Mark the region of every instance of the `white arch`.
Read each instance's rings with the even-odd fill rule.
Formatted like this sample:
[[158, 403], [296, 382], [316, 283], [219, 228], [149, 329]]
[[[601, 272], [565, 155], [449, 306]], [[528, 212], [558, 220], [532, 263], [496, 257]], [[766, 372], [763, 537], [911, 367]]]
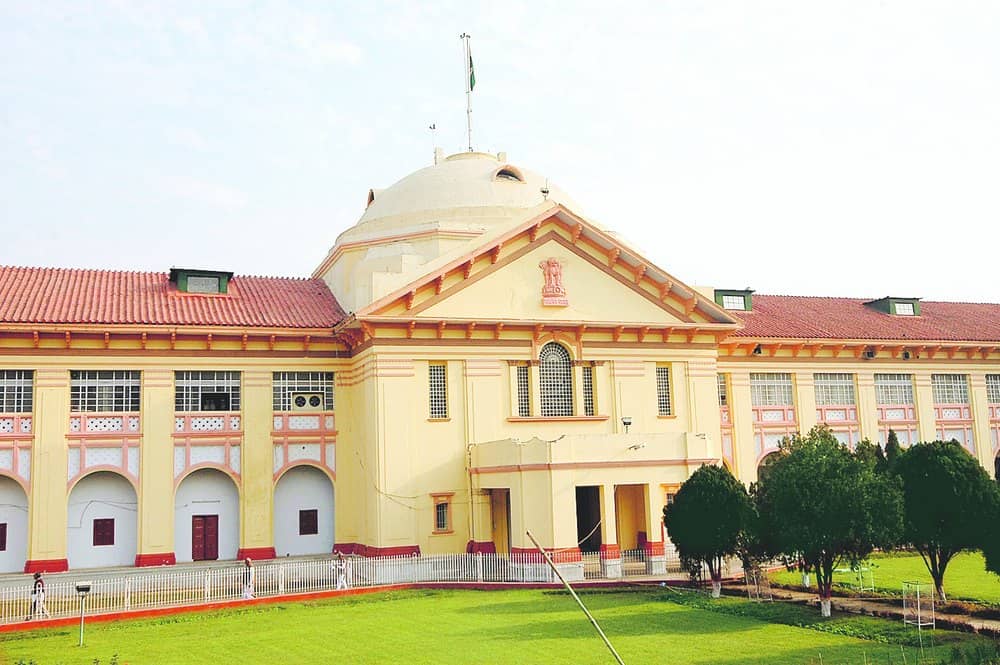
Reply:
[[[134, 565], [137, 552], [137, 499], [135, 490], [129, 480], [119, 474], [109, 471], [97, 471], [82, 478], [75, 484], [69, 496], [67, 515], [67, 552], [68, 564], [71, 569]], [[95, 520], [112, 520], [113, 544], [95, 545]]]
[[28, 499], [22, 486], [15, 480], [6, 476], [0, 476], [0, 523], [6, 524], [6, 549], [0, 552], [0, 572], [23, 572], [27, 554], [28, 526]]
[[[274, 545], [277, 556], [331, 553], [334, 545], [334, 490], [330, 478], [322, 471], [310, 465], [300, 465], [289, 469], [279, 478], [274, 491]], [[317, 510], [317, 533], [310, 535], [300, 534], [300, 511]]]
[[239, 513], [240, 498], [238, 489], [230, 476], [214, 468], [202, 468], [192, 472], [181, 481], [175, 493], [174, 532], [174, 551], [177, 562], [192, 562], [192, 525], [194, 516], [218, 516], [218, 560], [235, 559], [238, 551], [240, 530]]

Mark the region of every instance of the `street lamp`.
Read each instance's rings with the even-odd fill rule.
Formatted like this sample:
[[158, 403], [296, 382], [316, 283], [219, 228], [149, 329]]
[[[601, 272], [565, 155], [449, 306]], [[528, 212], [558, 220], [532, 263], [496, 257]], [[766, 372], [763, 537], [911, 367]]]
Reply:
[[84, 628], [85, 606], [85, 600], [91, 589], [92, 585], [92, 581], [81, 581], [76, 583], [75, 588], [80, 600], [80, 633], [79, 646], [82, 647], [84, 643]]
[[627, 434], [632, 423], [632, 417], [628, 416], [621, 417], [621, 422], [625, 430]]

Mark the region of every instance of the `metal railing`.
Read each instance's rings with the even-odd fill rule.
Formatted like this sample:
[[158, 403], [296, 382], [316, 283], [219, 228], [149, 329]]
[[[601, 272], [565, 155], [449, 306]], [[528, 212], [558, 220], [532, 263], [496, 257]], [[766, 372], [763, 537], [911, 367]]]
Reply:
[[[238, 600], [246, 597], [246, 573], [242, 562], [234, 561], [231, 565], [217, 564], [209, 568], [137, 569], [125, 573], [95, 572], [87, 602], [87, 614], [105, 614], [202, 605]], [[375, 587], [398, 584], [429, 583], [558, 583], [557, 578], [539, 554], [531, 551], [502, 555], [485, 553], [420, 556], [347, 557], [345, 581], [347, 588]], [[44, 598], [32, 596], [32, 580], [26, 577], [24, 583], [8, 584], [0, 587], [0, 625], [44, 618], [67, 618], [79, 616], [79, 600], [74, 586], [83, 571], [74, 571], [71, 576], [52, 575], [47, 577]], [[258, 598], [335, 590], [339, 581], [336, 564], [330, 557], [256, 562], [251, 597]], [[552, 553], [554, 561], [570, 579], [606, 579], [599, 553], [557, 552]], [[647, 554], [642, 550], [622, 551], [621, 572], [612, 577], [631, 577], [648, 575]], [[670, 573], [680, 572], [679, 561], [668, 551], [667, 568]]]

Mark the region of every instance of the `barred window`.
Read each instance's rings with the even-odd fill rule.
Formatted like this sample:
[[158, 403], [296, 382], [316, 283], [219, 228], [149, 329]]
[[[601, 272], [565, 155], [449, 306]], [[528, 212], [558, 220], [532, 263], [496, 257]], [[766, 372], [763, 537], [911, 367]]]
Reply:
[[292, 409], [292, 393], [322, 393], [324, 401], [323, 410], [334, 410], [334, 372], [274, 372], [272, 385], [273, 397], [273, 410], [278, 411], [288, 411]]
[[793, 396], [793, 389], [791, 375], [787, 373], [750, 373], [750, 382], [752, 405], [756, 407], [767, 406], [790, 406], [794, 405]]
[[572, 364], [569, 352], [562, 346], [551, 341], [543, 347], [539, 356], [540, 396], [542, 417], [573, 416]]
[[722, 300], [723, 308], [729, 310], [745, 310], [746, 308], [745, 299], [743, 295], [723, 295]]
[[98, 371], [75, 371], [71, 372], [71, 412], [136, 412], [140, 410], [140, 372], [132, 370]]
[[33, 370], [0, 370], [0, 412], [9, 413], [28, 413], [32, 411], [33, 399]]
[[1000, 375], [986, 375], [986, 379], [988, 402], [995, 404], [1000, 404]]
[[838, 405], [855, 405], [855, 396], [853, 375], [848, 373], [814, 373], [816, 403], [820, 406]]
[[670, 365], [657, 365], [656, 370], [657, 407], [659, 416], [668, 416], [672, 415], [672, 409], [670, 385]]
[[446, 365], [442, 363], [431, 363], [429, 367], [429, 410], [430, 418], [448, 418], [447, 392]]
[[726, 378], [726, 374], [717, 374], [717, 389], [718, 399], [720, 407], [728, 407], [728, 391]]
[[874, 380], [878, 405], [910, 405], [914, 403], [914, 395], [911, 374], [874, 374]]
[[527, 365], [518, 365], [515, 369], [516, 373], [517, 389], [517, 397], [518, 415], [521, 417], [530, 417], [531, 413], [529, 374], [529, 369]]
[[445, 494], [435, 494], [431, 496], [434, 504], [434, 533], [446, 533], [452, 531], [451, 514], [451, 503], [453, 496], [452, 492]]
[[593, 379], [593, 365], [584, 365], [582, 368], [583, 399], [584, 403], [584, 416], [595, 416], [595, 405]]
[[968, 386], [966, 376], [961, 374], [932, 374], [932, 383], [934, 402], [940, 404], [969, 404]]
[[240, 411], [240, 371], [176, 371], [175, 376], [175, 410], [179, 412], [218, 411]]

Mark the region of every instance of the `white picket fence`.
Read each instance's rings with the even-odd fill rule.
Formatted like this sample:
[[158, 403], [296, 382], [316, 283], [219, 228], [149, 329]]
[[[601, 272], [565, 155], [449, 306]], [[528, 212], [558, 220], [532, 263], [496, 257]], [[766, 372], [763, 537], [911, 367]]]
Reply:
[[[244, 568], [241, 562], [235, 560], [232, 566], [200, 569], [137, 569], [126, 574], [93, 576], [91, 590], [86, 599], [87, 615], [201, 605], [236, 600], [243, 597]], [[347, 584], [349, 588], [383, 586], [397, 584], [445, 582], [488, 583], [555, 583], [559, 581], [547, 564], [535, 552], [504, 555], [479, 553], [427, 556], [348, 557]], [[300, 559], [255, 562], [253, 596], [259, 598], [336, 589], [337, 578], [333, 562], [329, 559]], [[30, 577], [21, 585], [0, 588], [0, 625], [44, 618], [46, 613], [53, 618], [79, 617], [80, 603], [74, 584], [80, 577], [78, 571], [71, 581], [48, 576], [44, 603], [32, 602]], [[601, 565], [598, 555], [555, 552], [555, 563], [569, 570], [573, 579], [601, 579]], [[647, 574], [642, 551], [623, 552], [623, 576], [637, 576]], [[675, 572], [680, 565], [668, 558], [668, 570]]]

